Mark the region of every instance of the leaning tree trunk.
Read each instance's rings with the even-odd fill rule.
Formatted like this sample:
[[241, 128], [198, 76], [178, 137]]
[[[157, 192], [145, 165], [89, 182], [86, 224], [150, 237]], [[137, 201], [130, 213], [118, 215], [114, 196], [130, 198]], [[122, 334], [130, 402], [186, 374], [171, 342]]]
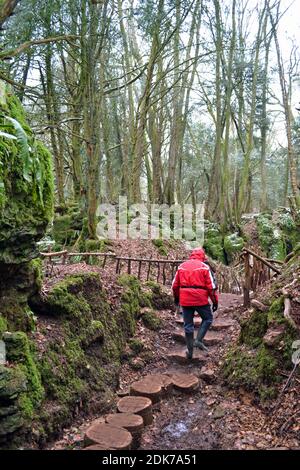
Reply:
[[268, 13], [270, 18], [276, 49], [278, 66], [278, 70], [282, 94], [284, 111], [285, 117], [285, 122], [286, 134], [288, 146], [288, 157], [290, 177], [291, 186], [292, 194], [292, 204], [296, 210], [297, 209], [300, 208], [300, 189], [297, 172], [297, 159], [293, 142], [292, 135], [292, 125], [291, 112], [290, 110], [286, 83], [285, 78], [284, 67], [282, 59], [278, 37], [275, 22], [272, 14], [270, 9], [269, 2], [267, 2], [268, 6]]

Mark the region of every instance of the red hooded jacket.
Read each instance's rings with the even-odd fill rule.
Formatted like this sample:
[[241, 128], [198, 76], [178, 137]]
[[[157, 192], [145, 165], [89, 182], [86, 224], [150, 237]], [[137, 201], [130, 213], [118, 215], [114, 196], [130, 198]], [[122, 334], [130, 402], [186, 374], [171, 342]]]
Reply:
[[209, 266], [204, 262], [206, 258], [205, 251], [201, 248], [193, 250], [189, 260], [181, 264], [178, 269], [172, 284], [172, 288], [175, 300], [179, 300], [179, 304], [182, 306], [201, 306], [209, 304], [209, 297], [214, 304], [218, 302], [217, 284]]

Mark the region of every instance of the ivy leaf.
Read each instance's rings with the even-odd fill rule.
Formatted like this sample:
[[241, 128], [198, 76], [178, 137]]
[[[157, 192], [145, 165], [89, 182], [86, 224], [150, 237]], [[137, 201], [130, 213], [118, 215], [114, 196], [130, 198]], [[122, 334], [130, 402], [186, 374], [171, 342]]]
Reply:
[[20, 123], [16, 119], [6, 116], [6, 119], [11, 122], [16, 132], [17, 141], [19, 145], [20, 151], [20, 155], [23, 160], [23, 175], [24, 179], [28, 182], [32, 181], [31, 175], [32, 163], [30, 148], [28, 142], [27, 135]]

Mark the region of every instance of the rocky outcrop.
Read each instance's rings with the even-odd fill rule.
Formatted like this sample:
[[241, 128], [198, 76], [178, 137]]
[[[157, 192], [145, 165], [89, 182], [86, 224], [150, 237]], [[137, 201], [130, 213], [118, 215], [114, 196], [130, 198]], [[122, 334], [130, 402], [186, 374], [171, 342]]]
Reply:
[[24, 112], [18, 99], [11, 91], [8, 86], [1, 82], [1, 90], [0, 109], [1, 113], [0, 122], [1, 129], [0, 138], [0, 206], [1, 215], [0, 222], [0, 263], [10, 265], [25, 262], [37, 256], [36, 242], [41, 239], [52, 216], [53, 202], [53, 186], [52, 157], [42, 143], [36, 140], [26, 120]]
[[19, 404], [20, 397], [27, 389], [27, 383], [25, 374], [17, 368], [8, 368], [0, 364], [0, 445], [5, 445], [8, 439], [13, 433], [21, 428], [23, 424], [23, 419]]
[[34, 261], [38, 254], [36, 243], [43, 237], [47, 226], [52, 217], [53, 201], [53, 184], [52, 157], [42, 143], [36, 140], [26, 120], [24, 112], [18, 99], [12, 92], [9, 86], [0, 81], [0, 124], [1, 128], [0, 137], [0, 315], [7, 320], [9, 329], [19, 329], [28, 330], [33, 327], [33, 317], [27, 303], [28, 299], [38, 288], [40, 277], [38, 262]]

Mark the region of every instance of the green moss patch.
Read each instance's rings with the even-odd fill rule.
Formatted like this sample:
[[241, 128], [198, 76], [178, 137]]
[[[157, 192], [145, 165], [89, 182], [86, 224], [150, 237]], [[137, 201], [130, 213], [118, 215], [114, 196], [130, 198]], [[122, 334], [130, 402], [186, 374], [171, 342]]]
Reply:
[[33, 417], [35, 412], [37, 411], [44, 397], [44, 389], [41, 381], [41, 377], [37, 367], [34, 352], [26, 334], [22, 332], [11, 333], [7, 332], [2, 336], [6, 346], [6, 352], [7, 360], [16, 364], [19, 371], [25, 375], [27, 383], [27, 387], [26, 392], [22, 393], [19, 400], [20, 408], [23, 416], [28, 419]]
[[142, 320], [145, 326], [150, 329], [155, 331], [159, 330], [162, 326], [162, 322], [161, 320], [153, 310], [149, 310], [145, 312], [144, 312], [142, 316]]
[[207, 254], [213, 258], [224, 263], [225, 263], [225, 258], [223, 246], [223, 236], [220, 228], [218, 224], [210, 223], [205, 223], [205, 233], [204, 248]]
[[51, 155], [41, 142], [36, 141], [26, 121], [25, 114], [19, 101], [5, 84], [5, 100], [0, 103], [0, 123], [1, 129], [6, 135], [0, 135], [0, 263], [18, 263], [27, 261], [37, 255], [36, 243], [44, 235], [47, 225], [52, 218], [53, 210], [53, 194], [54, 190], [52, 160]]
[[[293, 342], [298, 336], [297, 332], [283, 316], [284, 306], [284, 300], [282, 296], [274, 299], [268, 311], [262, 312], [255, 310], [251, 313], [250, 317], [242, 322], [239, 343], [227, 354], [222, 367], [222, 373], [226, 383], [229, 387], [236, 388], [243, 388], [248, 391], [252, 392], [262, 401], [274, 398], [278, 390], [275, 385], [283, 379], [278, 372], [281, 368], [288, 369], [292, 369], [292, 346]], [[264, 342], [264, 337], [268, 330], [281, 326], [282, 333], [277, 342], [272, 345], [267, 346]]]
[[286, 248], [285, 241], [282, 235], [280, 230], [272, 221], [272, 216], [269, 214], [261, 214], [256, 218], [257, 223], [259, 239], [261, 246], [267, 255], [271, 258], [278, 260], [283, 260], [286, 255]]
[[159, 254], [163, 256], [167, 256], [168, 255], [168, 251], [167, 244], [163, 241], [165, 240], [159, 239], [152, 239], [152, 243], [158, 250]]
[[244, 239], [237, 234], [238, 233], [234, 233], [224, 237], [224, 249], [226, 253], [227, 260], [229, 263], [233, 261], [236, 254], [240, 253], [242, 251], [244, 244]]
[[254, 312], [248, 320], [244, 321], [241, 325], [240, 342], [249, 346], [254, 347], [258, 346], [262, 343], [262, 339], [266, 332], [268, 328], [268, 322], [267, 315], [263, 312], [255, 310]]
[[225, 383], [231, 388], [243, 388], [250, 392], [254, 392], [262, 401], [273, 398], [276, 394], [276, 390], [273, 383], [277, 381], [277, 377], [276, 373], [278, 365], [277, 361], [265, 346], [261, 345], [257, 350], [252, 350], [245, 348], [242, 349], [237, 347], [227, 353], [222, 369], [222, 374], [225, 380]]
[[173, 297], [163, 289], [163, 287], [159, 284], [153, 281], [147, 281], [145, 284], [145, 290], [146, 288], [148, 293], [147, 295], [150, 301], [151, 306], [155, 309], [159, 310], [168, 309], [172, 308], [174, 303]]
[[0, 313], [0, 339], [1, 339], [3, 332], [7, 331], [8, 326], [7, 325], [7, 321]]
[[134, 338], [130, 340], [128, 344], [129, 344], [130, 349], [132, 350], [134, 354], [138, 355], [140, 353], [144, 350], [145, 346], [143, 342], [137, 338]]

